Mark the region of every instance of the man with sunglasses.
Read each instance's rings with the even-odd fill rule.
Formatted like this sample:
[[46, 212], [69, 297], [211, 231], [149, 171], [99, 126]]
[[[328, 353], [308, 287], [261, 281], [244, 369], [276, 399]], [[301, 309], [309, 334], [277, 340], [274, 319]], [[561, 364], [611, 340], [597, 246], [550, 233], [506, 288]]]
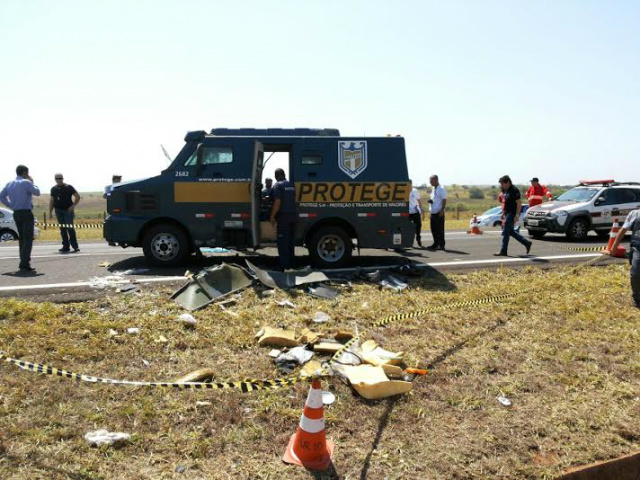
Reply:
[[81, 197], [74, 187], [65, 183], [62, 173], [55, 173], [56, 186], [52, 187], [49, 206], [49, 215], [51, 218], [54, 208], [56, 214], [57, 222], [61, 225], [60, 230], [62, 241], [62, 247], [58, 252], [65, 253], [70, 252], [72, 247], [74, 253], [80, 250], [77, 242], [76, 233], [73, 224], [75, 214], [74, 210], [80, 201]]
[[508, 175], [504, 175], [499, 180], [500, 185], [502, 192], [504, 205], [503, 209], [504, 213], [504, 225], [502, 235], [502, 243], [501, 250], [493, 255], [496, 256], [507, 256], [508, 246], [510, 237], [512, 237], [525, 246], [528, 255], [533, 243], [525, 239], [514, 229], [514, 225], [518, 223], [522, 206], [521, 195], [519, 190], [512, 182]]

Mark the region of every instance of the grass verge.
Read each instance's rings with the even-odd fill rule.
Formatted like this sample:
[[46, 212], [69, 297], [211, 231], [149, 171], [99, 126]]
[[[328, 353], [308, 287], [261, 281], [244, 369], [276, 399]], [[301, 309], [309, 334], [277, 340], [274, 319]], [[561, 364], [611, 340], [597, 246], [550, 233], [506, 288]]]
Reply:
[[[640, 312], [631, 308], [626, 264], [591, 268], [567, 275], [567, 269], [540, 270], [531, 268], [451, 275], [446, 280], [420, 279], [401, 295], [357, 284], [334, 304], [304, 296], [281, 293], [264, 297], [256, 289], [243, 291], [229, 313], [214, 306], [196, 314], [198, 327], [188, 331], [174, 320], [181, 312], [168, 298], [168, 290], [145, 291], [140, 295], [120, 295], [88, 303], [59, 305], [3, 299], [0, 304], [0, 347], [12, 356], [94, 375], [125, 379], [170, 380], [200, 367], [213, 367], [219, 380], [276, 377], [267, 348], [256, 347], [252, 336], [260, 325], [282, 324], [301, 330], [319, 309], [330, 314], [333, 322], [314, 329], [320, 331], [358, 324], [361, 329], [386, 315], [536, 286], [538, 292], [515, 300], [427, 316], [373, 331], [369, 336], [388, 349], [406, 351], [408, 364], [432, 364], [429, 374], [417, 380], [410, 395], [378, 402], [364, 401], [335, 379], [324, 383], [339, 399], [325, 411], [329, 437], [337, 444], [333, 459], [339, 478], [467, 478], [480, 479], [549, 478], [565, 467], [611, 458], [640, 448]], [[284, 465], [280, 459], [300, 417], [308, 387], [301, 385], [273, 392], [164, 391], [101, 385], [76, 384], [64, 379], [40, 376], [3, 363], [0, 367], [0, 478], [89, 478], [94, 479], [223, 478], [295, 479], [312, 477], [300, 469]], [[90, 448], [84, 444], [83, 433], [99, 428], [136, 434], [132, 443], [121, 448]], [[273, 300], [289, 297], [297, 309], [283, 309]], [[514, 402], [505, 408], [495, 398], [502, 393]], [[140, 335], [123, 334], [127, 327], [141, 327]], [[188, 468], [186, 477], [173, 472], [178, 465]], [[109, 337], [109, 329], [118, 330], [119, 336]], [[169, 342], [157, 342], [162, 334]]]

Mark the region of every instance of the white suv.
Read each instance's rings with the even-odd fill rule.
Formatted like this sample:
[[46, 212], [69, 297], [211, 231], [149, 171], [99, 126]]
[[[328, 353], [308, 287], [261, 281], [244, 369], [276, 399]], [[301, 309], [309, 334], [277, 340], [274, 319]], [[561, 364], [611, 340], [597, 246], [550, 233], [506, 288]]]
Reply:
[[529, 209], [524, 221], [524, 226], [533, 238], [541, 238], [547, 233], [565, 233], [569, 239], [579, 241], [585, 239], [589, 231], [594, 230], [600, 237], [606, 237], [611, 229], [613, 222], [616, 217], [621, 223], [630, 211], [640, 208], [640, 183], [630, 182], [618, 182], [611, 181], [583, 181], [576, 187], [569, 190], [551, 201]]
[[[0, 208], [0, 242], [14, 241], [18, 239], [17, 227], [13, 218], [13, 212], [10, 210], [4, 208]], [[39, 235], [39, 229], [34, 226], [34, 239]]]

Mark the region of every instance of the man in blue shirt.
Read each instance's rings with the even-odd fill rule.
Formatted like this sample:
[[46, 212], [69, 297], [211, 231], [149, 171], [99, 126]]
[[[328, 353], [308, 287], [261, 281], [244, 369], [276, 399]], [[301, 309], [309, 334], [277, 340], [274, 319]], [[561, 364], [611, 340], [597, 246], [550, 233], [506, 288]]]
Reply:
[[40, 196], [40, 191], [38, 187], [34, 185], [33, 180], [29, 175], [29, 171], [27, 167], [23, 165], [19, 165], [16, 169], [17, 178], [5, 186], [0, 193], [0, 201], [14, 211], [13, 215], [18, 231], [19, 240], [20, 262], [19, 267], [20, 271], [31, 272], [36, 270], [30, 266], [30, 259], [33, 241], [34, 223], [32, 196]]
[[273, 206], [270, 218], [270, 222], [275, 225], [277, 220], [277, 243], [280, 265], [283, 270], [293, 268], [295, 257], [295, 232], [297, 220], [297, 216], [295, 204], [295, 188], [293, 184], [287, 180], [284, 171], [279, 167], [275, 172], [276, 184], [272, 188]]

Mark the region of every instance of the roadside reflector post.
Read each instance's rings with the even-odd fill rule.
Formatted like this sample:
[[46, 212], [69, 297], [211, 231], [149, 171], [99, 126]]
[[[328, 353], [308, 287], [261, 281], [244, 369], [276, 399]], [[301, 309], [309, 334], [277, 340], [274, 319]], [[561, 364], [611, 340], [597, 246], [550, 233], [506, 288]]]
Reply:
[[46, 230], [47, 219], [46, 212], [44, 212], [43, 215], [43, 222], [44, 230]]

